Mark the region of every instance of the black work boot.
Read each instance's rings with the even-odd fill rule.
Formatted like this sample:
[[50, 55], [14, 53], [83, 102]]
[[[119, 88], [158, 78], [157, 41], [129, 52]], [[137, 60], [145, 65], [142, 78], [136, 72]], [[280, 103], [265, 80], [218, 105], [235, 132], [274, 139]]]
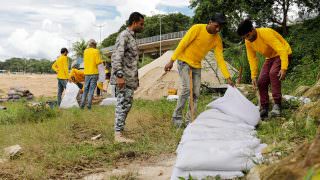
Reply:
[[260, 111], [260, 118], [263, 119], [268, 118], [268, 109], [266, 108], [261, 108]]

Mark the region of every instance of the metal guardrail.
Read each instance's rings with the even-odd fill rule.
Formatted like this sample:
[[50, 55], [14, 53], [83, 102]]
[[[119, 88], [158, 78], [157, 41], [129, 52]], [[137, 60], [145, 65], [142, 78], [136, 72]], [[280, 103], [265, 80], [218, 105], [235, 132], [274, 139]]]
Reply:
[[[178, 32], [175, 32], [161, 35], [161, 41], [166, 40], [181, 38], [185, 35], [187, 31], [182, 31]], [[138, 45], [143, 44], [151, 43], [160, 41], [160, 35], [156, 35], [158, 36], [147, 37], [147, 38], [138, 39], [137, 42]], [[110, 46], [105, 48], [101, 49], [104, 51], [112, 51], [114, 48], [114, 46]]]

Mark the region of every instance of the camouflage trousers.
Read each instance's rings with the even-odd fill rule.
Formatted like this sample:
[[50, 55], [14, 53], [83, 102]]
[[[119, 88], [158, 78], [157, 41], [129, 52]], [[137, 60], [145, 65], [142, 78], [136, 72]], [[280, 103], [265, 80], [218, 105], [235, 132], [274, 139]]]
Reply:
[[115, 111], [115, 131], [123, 131], [125, 124], [126, 119], [129, 112], [132, 106], [133, 99], [134, 89], [129, 87], [125, 87], [121, 89], [120, 90], [117, 86], [115, 94], [117, 99]]

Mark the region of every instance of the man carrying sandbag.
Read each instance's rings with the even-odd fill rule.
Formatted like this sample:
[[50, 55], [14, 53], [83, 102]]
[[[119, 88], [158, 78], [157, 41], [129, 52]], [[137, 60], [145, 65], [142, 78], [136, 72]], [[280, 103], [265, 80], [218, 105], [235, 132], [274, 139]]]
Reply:
[[[216, 13], [214, 17], [210, 18], [208, 24], [197, 24], [192, 26], [185, 35], [180, 42], [173, 55], [169, 63], [167, 63], [164, 70], [169, 72], [173, 66], [173, 62], [177, 60], [178, 66], [179, 75], [182, 83], [182, 91], [177, 102], [177, 105], [172, 118], [173, 122], [175, 126], [180, 127], [183, 123], [182, 116], [182, 112], [189, 97], [193, 99], [193, 103], [189, 103], [189, 108], [186, 117], [186, 125], [194, 118], [197, 110], [197, 101], [200, 94], [201, 76], [201, 61], [211, 49], [214, 49], [214, 53], [219, 67], [224, 77], [227, 81], [227, 83], [233, 86], [234, 85], [231, 79], [225, 62], [223, 56], [223, 46], [221, 37], [218, 33], [226, 22], [225, 16], [220, 13]], [[193, 96], [190, 95], [190, 90], [194, 91], [193, 92]]]
[[[246, 47], [247, 55], [251, 71], [252, 83], [255, 89], [258, 85], [258, 88], [260, 96], [260, 106], [261, 104], [260, 114], [261, 118], [267, 118], [269, 109], [269, 99], [268, 90], [270, 83], [271, 85], [272, 95], [275, 103], [273, 107], [271, 113], [270, 111], [271, 116], [281, 116], [281, 102], [282, 98], [281, 89], [281, 81], [285, 79], [289, 61], [291, 57], [292, 51], [290, 46], [286, 40], [277, 32], [270, 28], [254, 28], [251, 21], [248, 18], [239, 24], [237, 31], [238, 35], [244, 38]], [[260, 75], [257, 82], [258, 68], [258, 60], [256, 54], [257, 52], [261, 54], [266, 57], [266, 59], [261, 70]]]

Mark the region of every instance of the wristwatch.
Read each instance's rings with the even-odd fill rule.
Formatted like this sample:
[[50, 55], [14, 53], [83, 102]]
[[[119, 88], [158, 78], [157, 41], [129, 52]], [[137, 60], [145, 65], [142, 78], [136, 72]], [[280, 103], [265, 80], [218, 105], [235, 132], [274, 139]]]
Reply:
[[117, 78], [122, 78], [123, 77], [123, 73], [119, 72], [117, 72], [116, 75]]

